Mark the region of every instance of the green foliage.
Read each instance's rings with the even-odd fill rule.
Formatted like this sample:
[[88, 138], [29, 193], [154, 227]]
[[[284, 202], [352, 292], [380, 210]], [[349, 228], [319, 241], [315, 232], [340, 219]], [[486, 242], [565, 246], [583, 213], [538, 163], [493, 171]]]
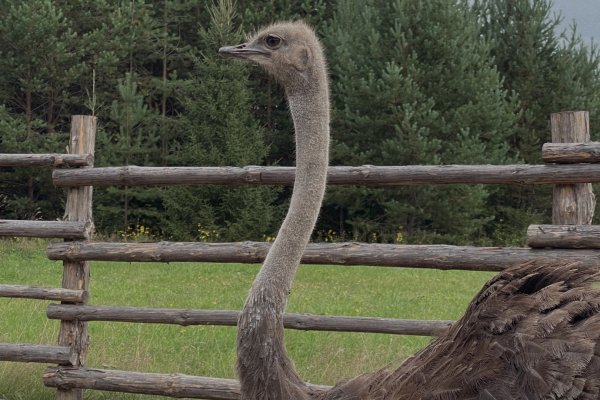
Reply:
[[[110, 119], [105, 127], [98, 132], [97, 142], [104, 151], [100, 153], [97, 161], [98, 165], [154, 165], [156, 160], [159, 156], [158, 138], [151, 129], [145, 129], [147, 124], [150, 113], [143, 97], [138, 92], [138, 86], [131, 74], [127, 73], [117, 86], [120, 100], [114, 100], [110, 109]], [[125, 232], [131, 225], [143, 223], [155, 225], [160, 222], [160, 212], [156, 210], [161, 205], [155, 193], [146, 189], [134, 188], [116, 188], [111, 187], [96, 192], [94, 205], [97, 209], [96, 223], [99, 230], [104, 231], [118, 227]]]
[[32, 125], [28, 127], [30, 136], [42, 133], [32, 131], [36, 120], [44, 121], [46, 132], [53, 133], [61, 123], [61, 119], [64, 115], [61, 106], [63, 102], [69, 101], [72, 95], [72, 81], [77, 80], [81, 71], [78, 35], [71, 28], [69, 19], [63, 14], [61, 9], [50, 0], [34, 0], [26, 2], [7, 2], [1, 6], [3, 10], [0, 14], [0, 70], [7, 72], [0, 81], [0, 95], [5, 105], [8, 103], [13, 111], [24, 114], [27, 122]]
[[[548, 114], [567, 109], [590, 110], [592, 127], [599, 125], [600, 87], [598, 50], [584, 46], [575, 30], [561, 36], [555, 33], [557, 19], [550, 14], [549, 0], [363, 1], [285, 0], [200, 2], [193, 0], [166, 0], [158, 2], [112, 0], [55, 2], [48, 0], [17, 2], [0, 1], [0, 152], [64, 152], [71, 114], [94, 113], [99, 119], [95, 166], [143, 165], [154, 166], [294, 165], [293, 128], [281, 87], [259, 68], [217, 58], [218, 47], [243, 41], [242, 34], [276, 20], [304, 19], [313, 25], [325, 42], [330, 69], [333, 99], [332, 162], [345, 165], [451, 164], [540, 162], [540, 145], [548, 139]], [[352, 239], [385, 242], [435, 242], [521, 243], [528, 222], [547, 222], [550, 217], [550, 187], [457, 186], [439, 187], [416, 186], [397, 188], [330, 188], [314, 240]], [[290, 191], [267, 188], [215, 187], [122, 188], [96, 188], [94, 218], [101, 233], [135, 232], [138, 226], [149, 227], [155, 237], [206, 240], [258, 239], [275, 234]], [[65, 193], [51, 186], [50, 174], [33, 169], [0, 169], [0, 218], [61, 218]]]
[[[333, 77], [335, 108], [333, 162], [346, 165], [369, 164], [382, 165], [504, 163], [512, 158], [505, 139], [515, 123], [515, 105], [506, 100], [499, 76], [489, 61], [487, 45], [479, 39], [478, 28], [465, 9], [445, 1], [413, 2], [403, 1], [387, 2], [373, 0], [364, 2], [349, 2], [340, 4], [325, 34]], [[454, 186], [441, 188], [419, 187], [367, 190], [363, 188], [349, 188], [330, 191], [327, 207], [330, 213], [339, 217], [335, 224], [351, 231], [351, 237], [364, 240], [375, 232], [381, 233], [377, 240], [390, 241], [400, 226], [408, 240], [444, 241], [472, 241], [482, 234], [484, 224], [494, 218], [487, 208], [489, 189], [481, 186]]]
[[[552, 13], [550, 0], [476, 0], [473, 5], [473, 10], [478, 18], [481, 32], [491, 44], [490, 53], [502, 78], [503, 86], [519, 105], [518, 123], [508, 137], [508, 143], [517, 153], [520, 161], [527, 163], [541, 163], [541, 144], [551, 141], [548, 119], [551, 113], [569, 110], [591, 110], [591, 127], [600, 124], [600, 118], [594, 110], [600, 109], [600, 58], [596, 48], [587, 48], [573, 29], [570, 35], [564, 33], [559, 37], [556, 32], [560, 17]], [[550, 222], [551, 208], [551, 188], [524, 187], [520, 188], [501, 188], [494, 198], [491, 205], [496, 209], [498, 223], [495, 228], [502, 232], [511, 232], [509, 236], [523, 235], [528, 224], [532, 219], [538, 223]]]
[[[247, 65], [240, 63], [224, 62], [217, 57], [216, 50], [224, 43], [235, 43], [242, 40], [240, 32], [233, 27], [234, 9], [231, 1], [225, 0], [210, 7], [211, 22], [207, 28], [200, 28], [198, 33], [200, 48], [207, 49], [193, 59], [193, 79], [181, 92], [179, 100], [184, 108], [181, 117], [182, 138], [174, 156], [175, 162], [186, 165], [221, 166], [259, 164], [267, 156], [268, 148], [264, 143], [264, 132], [258, 125], [252, 114], [250, 93], [247, 84]], [[176, 239], [191, 237], [207, 240], [225, 240], [258, 239], [273, 229], [275, 210], [271, 204], [276, 192], [270, 188], [186, 187], [165, 189], [163, 199], [168, 212], [163, 229]], [[205, 231], [216, 232], [206, 237]]]
[[[560, 20], [559, 16], [552, 14], [550, 0], [477, 0], [473, 7], [480, 21], [481, 31], [492, 43], [491, 54], [503, 79], [504, 87], [519, 100], [521, 111], [518, 127], [510, 137], [510, 143], [518, 152], [523, 161], [530, 163], [541, 162], [540, 145], [550, 140], [548, 122], [550, 113], [566, 110], [592, 110], [598, 107], [600, 96], [598, 92], [599, 60], [597, 50], [585, 47], [574, 30], [570, 36], [563, 35], [562, 39], [555, 33]], [[594, 122], [600, 121], [593, 113]]]
[[[11, 219], [51, 219], [61, 216], [64, 212], [64, 203], [55, 201], [60, 192], [52, 185], [50, 172], [40, 173], [39, 168], [30, 167], [26, 168], [0, 168], [0, 218]], [[35, 133], [37, 129], [41, 129], [39, 122], [26, 121], [23, 115], [11, 114], [5, 106], [0, 106], [0, 153], [32, 153], [40, 149], [47, 153], [60, 152], [61, 147], [67, 142], [67, 136], [55, 134], [43, 136]]]
[[[61, 152], [67, 142], [64, 135], [55, 133], [62, 123], [63, 111], [61, 104], [71, 98], [71, 82], [79, 73], [79, 54], [76, 49], [77, 35], [71, 28], [68, 20], [53, 2], [44, 0], [35, 0], [30, 2], [1, 2], [0, 21], [0, 93], [0, 129], [0, 152], [15, 153], [50, 152]], [[2, 197], [1, 216], [8, 218], [39, 219], [51, 219], [61, 216], [64, 211], [61, 201], [55, 200], [59, 192], [52, 186], [49, 173], [43, 174], [31, 168], [22, 168], [17, 170], [7, 169], [0, 171], [0, 193]]]

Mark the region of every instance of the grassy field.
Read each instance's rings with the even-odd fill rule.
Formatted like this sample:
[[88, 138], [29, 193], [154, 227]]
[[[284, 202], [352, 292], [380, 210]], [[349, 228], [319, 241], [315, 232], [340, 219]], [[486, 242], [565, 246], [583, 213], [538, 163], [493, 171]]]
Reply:
[[[487, 273], [364, 267], [302, 266], [295, 282], [288, 311], [333, 315], [356, 315], [424, 319], [455, 319], [459, 317], [474, 294], [491, 275]], [[257, 269], [257, 265], [192, 263], [165, 264], [161, 263], [119, 263], [93, 262], [89, 304], [210, 309], [240, 309]], [[234, 377], [234, 347], [235, 329], [231, 327], [184, 327], [164, 325], [90, 322], [89, 367], [225, 377]], [[339, 380], [395, 363], [426, 345], [430, 338], [374, 334], [288, 331], [285, 336], [290, 354], [303, 377], [313, 383], [332, 384]], [[40, 285], [58, 287], [61, 281], [62, 263], [45, 259], [45, 243], [40, 241], [0, 241], [0, 283]], [[55, 344], [60, 322], [46, 320], [45, 313], [48, 302], [41, 301], [0, 298], [0, 342]], [[43, 386], [40, 378], [45, 365], [0, 362], [0, 398], [8, 400], [45, 400], [54, 398], [54, 391]], [[88, 391], [85, 399], [138, 399], [159, 397]]]

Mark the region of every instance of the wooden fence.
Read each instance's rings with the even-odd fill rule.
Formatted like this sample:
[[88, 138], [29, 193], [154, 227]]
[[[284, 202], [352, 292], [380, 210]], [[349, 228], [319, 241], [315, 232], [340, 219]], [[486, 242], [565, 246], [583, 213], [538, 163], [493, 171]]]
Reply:
[[[112, 185], [226, 184], [235, 185], [293, 184], [294, 168], [274, 167], [244, 167], [154, 168], [129, 166], [109, 168], [93, 168], [96, 118], [88, 116], [73, 116], [68, 154], [28, 155], [0, 154], [0, 166], [29, 166], [70, 167], [53, 171], [54, 185], [68, 188], [65, 221], [22, 221], [0, 220], [0, 236], [63, 237], [65, 242], [49, 244], [47, 254], [50, 259], [64, 261], [62, 288], [53, 288], [5, 284], [0, 285], [0, 296], [61, 301], [47, 307], [47, 318], [61, 320], [58, 343], [50, 345], [0, 344], [0, 360], [56, 364], [45, 371], [43, 381], [48, 386], [57, 388], [57, 400], [83, 399], [83, 389], [91, 389], [205, 399], [237, 399], [239, 390], [236, 380], [173, 374], [162, 374], [85, 368], [85, 362], [88, 345], [87, 321], [117, 321], [187, 325], [236, 325], [239, 311], [164, 309], [88, 305], [89, 262], [95, 260], [122, 261], [196, 261], [256, 263], [263, 261], [270, 244], [254, 242], [230, 243], [107, 243], [90, 241], [93, 228], [91, 212], [93, 186]], [[553, 207], [553, 225], [531, 225], [528, 230], [528, 248], [513, 248], [434, 245], [400, 245], [353, 243], [315, 243], [308, 246], [301, 262], [308, 264], [358, 265], [499, 271], [513, 264], [533, 260], [554, 262], [558, 259], [598, 264], [600, 253], [600, 227], [590, 225], [596, 201], [590, 183], [600, 181], [600, 143], [590, 142], [588, 112], [566, 112], [551, 115], [552, 143], [546, 143], [542, 150], [546, 165], [471, 165], [380, 167], [330, 167], [328, 184], [384, 186], [427, 184], [554, 184]], [[323, 316], [300, 314], [286, 314], [284, 324], [289, 329], [367, 332], [413, 335], [435, 335], [447, 328], [452, 321], [407, 320], [364, 317]]]

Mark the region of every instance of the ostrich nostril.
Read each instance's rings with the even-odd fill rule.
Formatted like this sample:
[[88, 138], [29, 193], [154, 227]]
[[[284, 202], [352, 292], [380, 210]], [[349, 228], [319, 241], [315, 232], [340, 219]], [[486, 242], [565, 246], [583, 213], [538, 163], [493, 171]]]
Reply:
[[245, 43], [233, 46], [226, 46], [222, 47], [218, 50], [218, 54], [225, 57], [230, 56], [239, 56], [244, 53], [245, 48], [246, 50], [247, 44]]

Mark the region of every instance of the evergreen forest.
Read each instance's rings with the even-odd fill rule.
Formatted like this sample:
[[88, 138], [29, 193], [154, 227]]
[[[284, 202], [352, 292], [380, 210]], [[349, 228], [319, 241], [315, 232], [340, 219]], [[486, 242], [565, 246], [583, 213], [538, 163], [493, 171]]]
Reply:
[[[98, 116], [95, 166], [197, 166], [294, 165], [293, 128], [281, 87], [255, 66], [219, 59], [218, 47], [244, 42], [245, 34], [276, 20], [304, 19], [316, 28], [325, 46], [330, 70], [332, 94], [332, 165], [485, 164], [541, 163], [541, 145], [550, 139], [549, 114], [567, 110], [590, 110], [592, 132], [600, 127], [600, 56], [595, 46], [583, 43], [575, 26], [564, 32], [556, 31], [561, 16], [552, 13], [550, 0], [102, 0], [44, 0], [0, 1], [0, 153], [65, 153], [71, 114], [89, 114]], [[450, 185], [385, 188], [330, 186], [314, 236], [315, 241], [359, 240], [368, 242], [503, 245], [522, 243], [528, 224], [550, 222], [551, 186]], [[99, 235], [116, 238], [217, 241], [269, 240], [275, 235], [285, 211], [290, 187], [171, 186], [97, 188], [94, 192], [94, 219]], [[0, 219], [58, 219], [64, 211], [65, 191], [53, 187], [49, 173], [27, 168], [0, 168]]]

